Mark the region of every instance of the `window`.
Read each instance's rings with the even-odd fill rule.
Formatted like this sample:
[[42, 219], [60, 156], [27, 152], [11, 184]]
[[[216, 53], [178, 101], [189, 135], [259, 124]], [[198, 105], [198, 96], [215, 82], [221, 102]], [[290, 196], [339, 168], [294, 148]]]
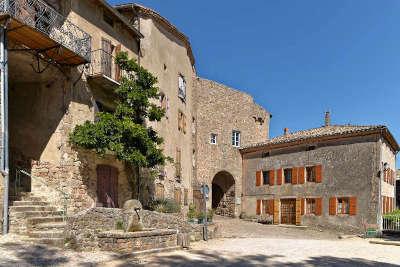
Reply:
[[349, 198], [337, 198], [337, 214], [349, 214]]
[[262, 204], [264, 212], [264, 214], [273, 216], [274, 206], [274, 202], [271, 198], [270, 200], [262, 200]]
[[176, 172], [176, 178], [180, 180], [181, 176], [181, 150], [178, 148], [177, 147], [176, 154], [175, 164]]
[[307, 198], [306, 201], [306, 214], [316, 214], [316, 199], [312, 198]]
[[232, 132], [232, 145], [235, 147], [240, 147], [240, 132], [235, 130], [233, 131]]
[[270, 181], [268, 180], [270, 180], [269, 173], [270, 175], [270, 171], [263, 171], [263, 185], [269, 185]]
[[178, 96], [184, 103], [186, 99], [186, 82], [183, 75], [179, 75], [178, 78]]
[[186, 118], [185, 114], [181, 111], [178, 111], [178, 131], [183, 132], [185, 135], [186, 133]]
[[312, 146], [308, 146], [306, 149], [306, 151], [311, 151], [316, 149], [316, 146], [314, 145], [310, 145]]
[[312, 167], [306, 167], [306, 181], [309, 182], [316, 182], [316, 167], [314, 166], [310, 166]]
[[217, 144], [217, 134], [211, 133], [210, 139], [210, 143], [213, 144]]
[[265, 158], [270, 156], [270, 152], [263, 152], [262, 154], [262, 158]]
[[289, 169], [284, 169], [284, 183], [288, 183], [286, 184], [292, 183], [292, 170], [291, 168]]
[[168, 108], [168, 100], [165, 94], [164, 93], [160, 93], [160, 104], [161, 108], [165, 110], [165, 112]]

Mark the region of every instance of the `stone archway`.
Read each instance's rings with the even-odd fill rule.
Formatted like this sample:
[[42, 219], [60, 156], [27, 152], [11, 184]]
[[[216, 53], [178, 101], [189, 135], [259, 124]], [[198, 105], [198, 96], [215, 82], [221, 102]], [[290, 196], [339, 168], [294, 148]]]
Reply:
[[213, 179], [212, 184], [212, 207], [215, 211], [215, 214], [219, 215], [224, 216], [234, 217], [235, 213], [235, 181], [232, 175], [225, 171], [221, 171], [216, 174]]

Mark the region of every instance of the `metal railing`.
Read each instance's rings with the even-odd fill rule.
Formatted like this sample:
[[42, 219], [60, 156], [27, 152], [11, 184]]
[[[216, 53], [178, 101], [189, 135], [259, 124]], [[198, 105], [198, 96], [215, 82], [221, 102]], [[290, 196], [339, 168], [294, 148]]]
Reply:
[[89, 75], [103, 75], [117, 82], [121, 80], [123, 74], [126, 74], [121, 70], [120, 70], [118, 66], [115, 62], [115, 57], [111, 54], [102, 49], [98, 49], [91, 52], [91, 61], [90, 66]]
[[0, 13], [8, 14], [13, 18], [20, 22], [33, 28], [45, 34], [55, 41], [87, 60], [90, 61], [91, 41], [91, 36], [60, 14], [57, 11], [41, 0], [0, 0]]
[[383, 223], [382, 227], [383, 231], [398, 232], [400, 232], [400, 214], [396, 214], [394, 215], [384, 215], [382, 224]]
[[[21, 176], [23, 175], [31, 178], [31, 185], [32, 183], [32, 179], [47, 187], [48, 187], [48, 184], [43, 181], [44, 180], [40, 178], [32, 175], [26, 171], [22, 169], [16, 169], [15, 178], [15, 193], [17, 196], [20, 192], [19, 193], [19, 188], [21, 188], [21, 182], [22, 178]], [[52, 188], [56, 191], [62, 196], [62, 213], [63, 221], [65, 221], [66, 220], [67, 212], [68, 207], [70, 198], [69, 194], [60, 189], [56, 188]]]

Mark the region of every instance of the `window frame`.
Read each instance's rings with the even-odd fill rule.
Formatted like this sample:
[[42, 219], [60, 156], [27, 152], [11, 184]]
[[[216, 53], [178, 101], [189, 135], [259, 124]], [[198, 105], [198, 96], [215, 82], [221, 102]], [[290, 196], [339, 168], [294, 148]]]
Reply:
[[[349, 215], [350, 213], [350, 198], [348, 197], [337, 197], [336, 200], [336, 214], [339, 215]], [[345, 205], [343, 208], [343, 204]]]
[[[315, 165], [313, 166], [306, 166], [305, 169], [305, 181], [308, 183], [316, 183], [316, 167]], [[312, 170], [311, 172], [313, 175], [314, 176], [313, 179], [309, 179], [309, 174], [308, 169], [311, 168]]]
[[[262, 183], [263, 182], [262, 184], [265, 185], [269, 185], [270, 183], [270, 170], [263, 170], [262, 173], [263, 179]], [[267, 182], [265, 182], [266, 180], [267, 177]]]
[[305, 206], [305, 214], [308, 215], [316, 215], [316, 198], [306, 198], [305, 203], [306, 201]]
[[218, 135], [214, 133], [211, 133], [210, 136], [210, 144], [215, 145], [217, 145], [217, 141], [218, 143], [217, 139]]
[[239, 148], [241, 144], [241, 132], [237, 130], [233, 130], [232, 133], [232, 137], [231, 142], [233, 147]]
[[[284, 168], [283, 171], [283, 183], [286, 184], [291, 184], [293, 179], [293, 168]], [[290, 180], [289, 182], [287, 181], [286, 172], [288, 171], [290, 171]]]

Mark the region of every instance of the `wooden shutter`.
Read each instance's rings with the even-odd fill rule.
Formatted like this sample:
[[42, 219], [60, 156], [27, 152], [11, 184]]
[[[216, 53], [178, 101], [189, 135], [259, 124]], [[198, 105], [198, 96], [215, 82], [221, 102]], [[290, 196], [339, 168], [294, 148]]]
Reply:
[[268, 206], [268, 213], [271, 215], [275, 214], [274, 213], [274, 201], [275, 200], [272, 199], [268, 200], [267, 204]]
[[306, 199], [304, 198], [302, 198], [301, 201], [301, 215], [304, 215], [305, 213], [305, 203]]
[[301, 225], [301, 204], [302, 200], [301, 198], [297, 198], [296, 201], [296, 225]]
[[382, 196], [382, 210], [383, 214], [386, 214], [386, 197], [384, 196]]
[[336, 215], [337, 208], [336, 207], [337, 203], [337, 199], [335, 197], [331, 197], [329, 200], [329, 215]]
[[316, 206], [315, 215], [320, 216], [322, 215], [322, 198], [317, 198], [315, 199], [316, 203]]
[[322, 181], [322, 165], [317, 165], [316, 167], [315, 165], [316, 173], [316, 181], [317, 183], [321, 183]]
[[256, 215], [260, 215], [261, 213], [261, 206], [262, 200], [258, 199], [257, 198], [256, 209]]
[[279, 224], [280, 220], [279, 215], [279, 207], [280, 203], [279, 199], [274, 199], [276, 200], [273, 200], [274, 205], [273, 222], [275, 224]]
[[303, 167], [299, 167], [298, 170], [298, 183], [300, 184], [304, 184], [305, 180], [305, 168]]
[[256, 172], [256, 186], [261, 186], [262, 180], [262, 172], [263, 171], [259, 170], [257, 171]]
[[270, 170], [269, 173], [269, 185], [272, 186], [274, 185], [275, 179], [275, 172], [274, 170]]
[[277, 170], [277, 185], [281, 185], [282, 183], [282, 181], [283, 169], [281, 168]]
[[355, 197], [350, 197], [349, 200], [349, 215], [356, 215], [357, 213], [357, 198]]
[[297, 184], [298, 182], [298, 169], [299, 168], [295, 167], [293, 168], [292, 169], [292, 184]]
[[[116, 81], [120, 81], [121, 79], [121, 72], [120, 68], [118, 64], [115, 64], [115, 79]], [[118, 44], [115, 48], [115, 55], [117, 56], [121, 51], [121, 44]]]

